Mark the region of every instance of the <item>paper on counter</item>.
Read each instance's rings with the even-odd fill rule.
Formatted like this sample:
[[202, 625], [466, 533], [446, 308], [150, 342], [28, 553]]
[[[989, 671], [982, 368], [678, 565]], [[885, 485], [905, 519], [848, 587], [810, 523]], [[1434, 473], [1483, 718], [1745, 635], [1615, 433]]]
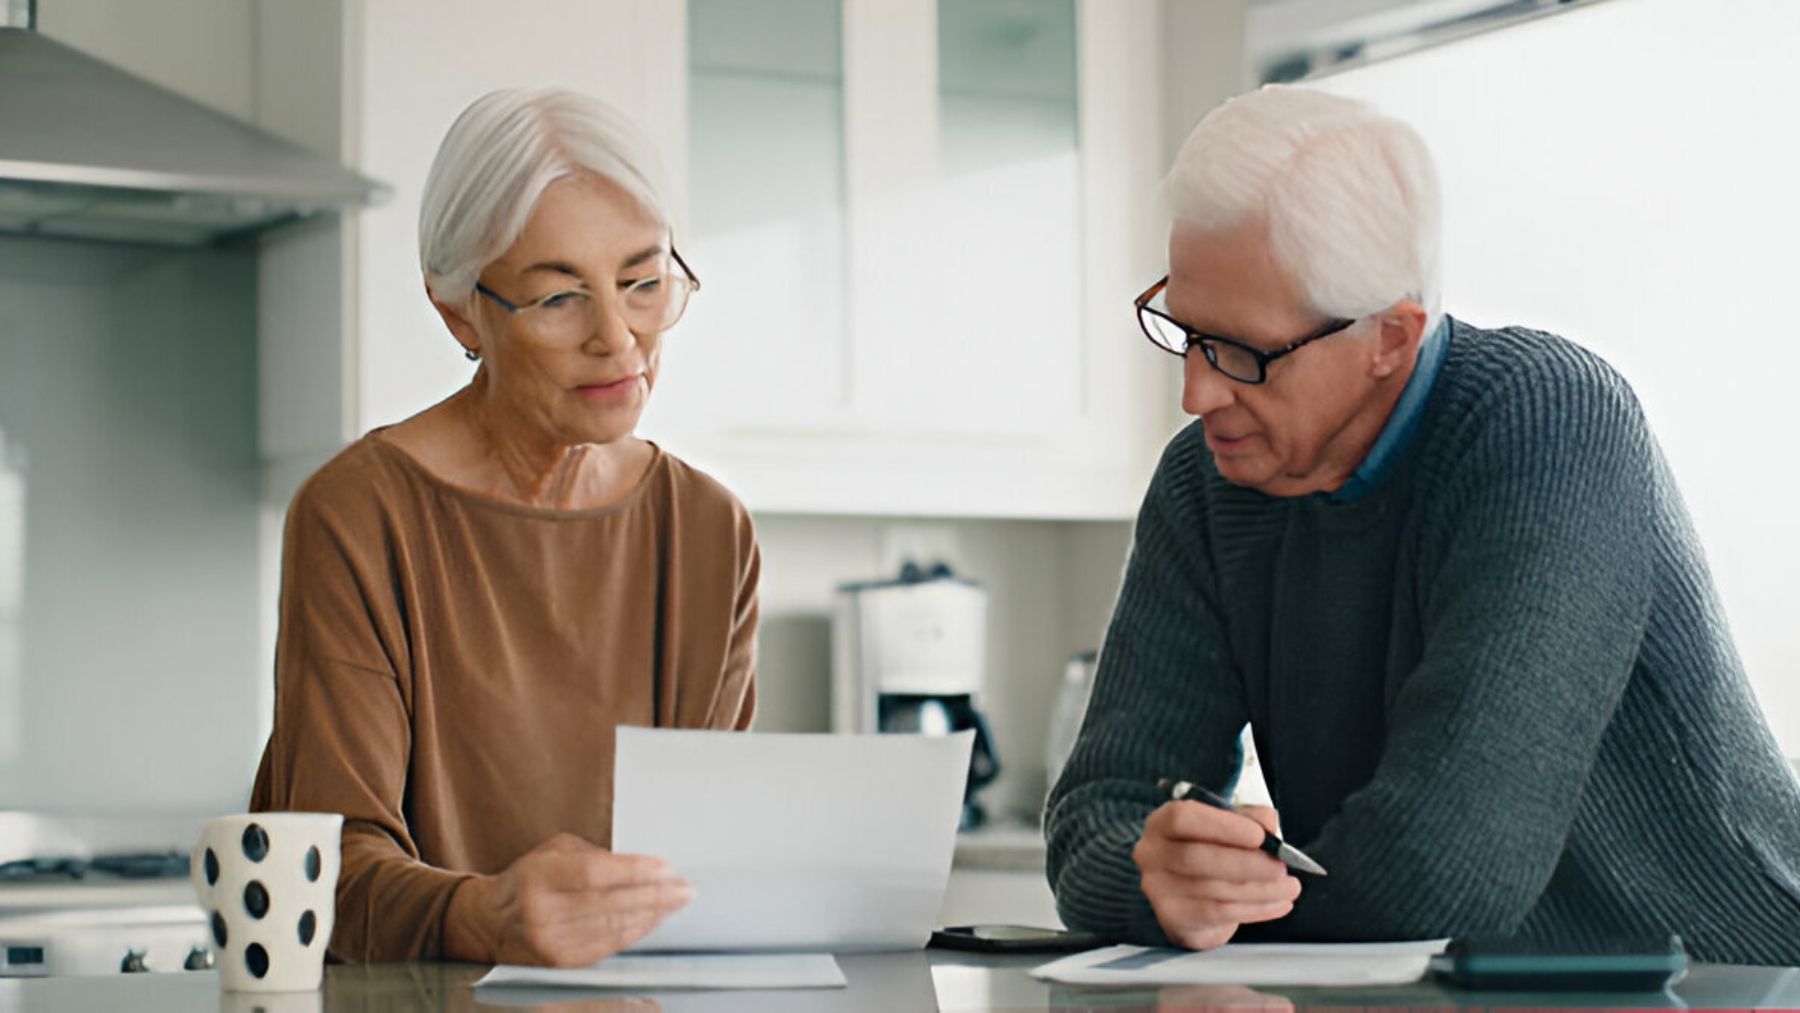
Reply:
[[1405, 984], [1422, 978], [1430, 958], [1446, 949], [1448, 939], [1403, 942], [1306, 944], [1262, 943], [1228, 944], [1206, 952], [1122, 945], [1076, 954], [1039, 967], [1030, 972], [1037, 979], [1077, 985], [1146, 985], [1225, 984], [1249, 986], [1348, 986]]
[[747, 954], [615, 955], [587, 967], [565, 969], [499, 964], [476, 982], [476, 986], [514, 986], [643, 989], [758, 989], [845, 988], [847, 980], [830, 954], [809, 954]]
[[971, 730], [944, 736], [901, 734], [772, 734], [622, 727], [617, 731], [612, 849], [661, 857], [694, 887], [695, 898], [634, 947], [632, 951], [817, 950], [860, 952], [923, 948], [937, 917], [948, 880], [973, 741]]

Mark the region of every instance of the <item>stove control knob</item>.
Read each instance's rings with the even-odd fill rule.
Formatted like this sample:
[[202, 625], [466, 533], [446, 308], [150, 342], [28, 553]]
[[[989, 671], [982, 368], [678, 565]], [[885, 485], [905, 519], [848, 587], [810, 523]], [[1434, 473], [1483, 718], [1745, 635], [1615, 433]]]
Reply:
[[146, 950], [130, 949], [122, 960], [120, 966], [121, 973], [145, 973], [150, 970], [146, 962]]
[[202, 945], [194, 945], [184, 961], [184, 969], [191, 971], [212, 969], [214, 965], [214, 956], [210, 949]]

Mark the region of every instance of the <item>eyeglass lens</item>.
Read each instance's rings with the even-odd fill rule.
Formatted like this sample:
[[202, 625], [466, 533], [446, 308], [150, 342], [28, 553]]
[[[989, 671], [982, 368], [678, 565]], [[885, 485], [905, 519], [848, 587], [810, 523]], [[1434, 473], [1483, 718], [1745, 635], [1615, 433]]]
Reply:
[[[1227, 376], [1247, 382], [1257, 382], [1263, 375], [1261, 365], [1248, 350], [1219, 342], [1204, 340], [1198, 343], [1200, 349], [1212, 365]], [[1189, 351], [1187, 331], [1167, 318], [1146, 309], [1139, 313], [1146, 331], [1158, 345], [1175, 354], [1185, 356]]]
[[[642, 335], [659, 333], [674, 325], [683, 314], [693, 287], [688, 278], [665, 270], [664, 274], [640, 281], [619, 292], [618, 310], [633, 333]], [[573, 290], [553, 295], [519, 312], [519, 323], [547, 341], [569, 341], [583, 339], [597, 331], [601, 302], [589, 292]]]

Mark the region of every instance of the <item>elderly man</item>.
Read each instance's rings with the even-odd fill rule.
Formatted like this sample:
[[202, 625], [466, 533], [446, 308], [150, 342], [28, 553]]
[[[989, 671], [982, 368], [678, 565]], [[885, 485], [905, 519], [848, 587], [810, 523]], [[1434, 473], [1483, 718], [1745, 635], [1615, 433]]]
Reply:
[[[1569, 949], [1674, 931], [1699, 960], [1800, 965], [1800, 790], [1754, 702], [1687, 514], [1631, 389], [1604, 361], [1560, 337], [1519, 328], [1480, 329], [1438, 311], [1438, 205], [1433, 165], [1415, 132], [1359, 103], [1297, 87], [1270, 87], [1220, 106], [1188, 138], [1166, 183], [1174, 216], [1167, 276], [1137, 300], [1150, 339], [1185, 359], [1184, 410], [1198, 418], [1169, 444], [1146, 496], [1080, 740], [1048, 802], [1049, 878], [1066, 922], [1119, 940], [1207, 949], [1233, 938], [1339, 940], [1501, 935]], [[1229, 795], [1249, 724], [1285, 836], [1329, 872], [1297, 875], [1258, 848], [1276, 812], [1236, 813], [1170, 797], [1156, 782], [1174, 777]]]

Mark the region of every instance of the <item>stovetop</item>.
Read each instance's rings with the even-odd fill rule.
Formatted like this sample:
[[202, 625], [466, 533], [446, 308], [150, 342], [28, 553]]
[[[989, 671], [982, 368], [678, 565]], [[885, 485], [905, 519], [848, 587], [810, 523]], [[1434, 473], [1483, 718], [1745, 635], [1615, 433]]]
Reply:
[[122, 971], [176, 972], [210, 965], [209, 929], [188, 876], [187, 846], [196, 838], [203, 819], [195, 816], [86, 816], [0, 811], [0, 978], [118, 973]]
[[79, 918], [109, 920], [124, 913], [179, 907], [198, 909], [187, 873], [188, 856], [173, 852], [132, 852], [89, 857], [59, 856], [16, 860], [0, 864], [0, 922], [51, 915], [60, 919]]
[[42, 856], [0, 863], [0, 885], [35, 883], [63, 883], [83, 880], [185, 878], [189, 871], [188, 855], [173, 851], [146, 851], [87, 856]]
[[85, 856], [55, 855], [0, 862], [0, 979], [26, 977], [201, 969], [213, 966], [202, 913], [188, 879], [188, 856], [172, 851], [145, 851]]

